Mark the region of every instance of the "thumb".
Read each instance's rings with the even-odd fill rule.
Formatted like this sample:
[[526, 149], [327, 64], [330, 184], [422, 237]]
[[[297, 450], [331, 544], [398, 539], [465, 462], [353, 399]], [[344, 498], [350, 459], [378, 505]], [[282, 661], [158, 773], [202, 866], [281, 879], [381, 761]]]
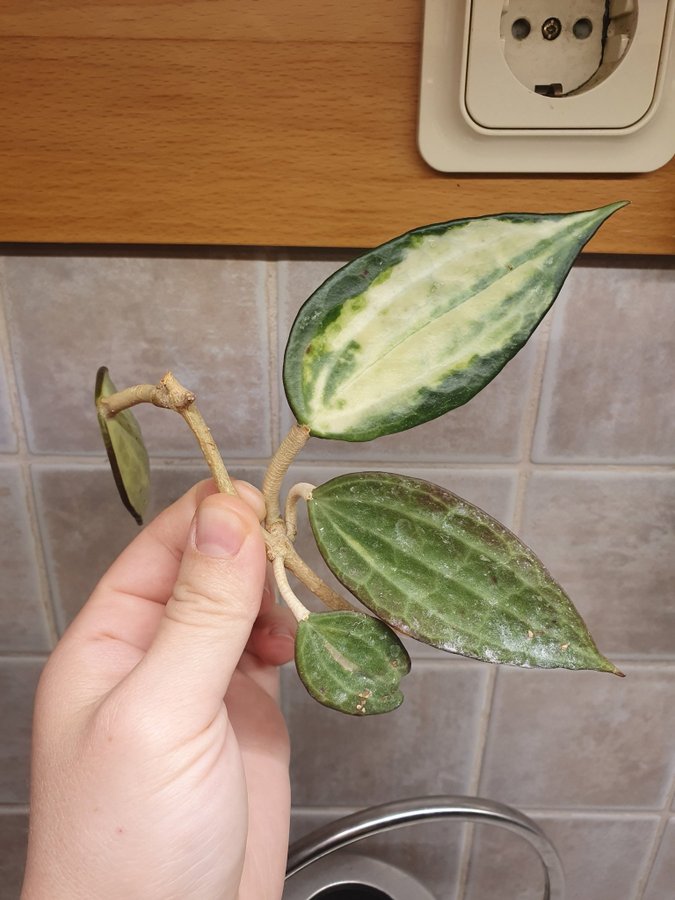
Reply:
[[188, 708], [199, 717], [204, 714], [213, 715], [221, 703], [246, 644], [260, 607], [266, 568], [266, 556], [260, 525], [253, 510], [240, 498], [217, 494], [208, 497], [200, 504], [193, 520], [174, 589], [152, 644], [139, 667], [145, 702], [165, 704], [164, 709]]

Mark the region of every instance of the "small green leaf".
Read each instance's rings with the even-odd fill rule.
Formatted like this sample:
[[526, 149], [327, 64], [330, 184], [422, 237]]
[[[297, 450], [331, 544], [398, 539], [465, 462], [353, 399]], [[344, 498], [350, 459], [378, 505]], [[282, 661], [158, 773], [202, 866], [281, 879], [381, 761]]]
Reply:
[[109, 376], [107, 367], [101, 367], [96, 375], [95, 398], [99, 425], [116, 485], [123, 503], [139, 525], [143, 524], [143, 516], [148, 506], [150, 483], [149, 460], [138, 423], [134, 415], [127, 409], [110, 418], [103, 415], [98, 404], [99, 399], [115, 394], [116, 388]]
[[436, 224], [411, 231], [359, 257], [331, 276], [302, 306], [289, 335], [284, 364], [284, 384], [288, 401], [299, 423], [307, 425], [315, 436], [361, 442], [416, 426], [465, 403], [489, 383], [526, 342], [555, 299], [577, 255], [603, 222], [625, 203], [615, 203], [596, 210], [556, 215], [508, 214]]
[[369, 715], [383, 713], [396, 709], [404, 699], [398, 686], [400, 679], [410, 671], [410, 660], [403, 645], [390, 628], [382, 622], [362, 613], [340, 612], [314, 613], [298, 624], [295, 647], [296, 666], [301, 679], [310, 694], [323, 705], [351, 715]]
[[342, 475], [315, 489], [308, 501], [309, 520], [321, 553], [334, 574], [363, 604], [397, 630], [441, 649], [487, 661], [530, 667], [592, 669], [620, 674], [614, 665], [601, 655], [574, 605], [533, 553], [515, 535], [483, 511], [442, 488], [422, 480], [392, 474], [370, 472]]

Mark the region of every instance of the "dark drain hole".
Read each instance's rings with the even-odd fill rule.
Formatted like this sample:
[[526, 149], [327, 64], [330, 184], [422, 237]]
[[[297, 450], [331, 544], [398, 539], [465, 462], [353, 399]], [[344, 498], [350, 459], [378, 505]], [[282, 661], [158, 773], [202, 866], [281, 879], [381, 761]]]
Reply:
[[376, 888], [355, 883], [329, 887], [314, 895], [312, 900], [346, 900], [392, 900], [390, 895]]

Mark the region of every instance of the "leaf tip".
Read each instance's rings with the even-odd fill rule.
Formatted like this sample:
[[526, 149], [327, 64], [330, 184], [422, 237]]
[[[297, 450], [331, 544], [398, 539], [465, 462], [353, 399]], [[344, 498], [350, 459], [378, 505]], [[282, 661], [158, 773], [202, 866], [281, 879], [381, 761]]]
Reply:
[[102, 394], [105, 379], [109, 371], [107, 366], [103, 365], [98, 368], [96, 375], [94, 394], [94, 400], [98, 408], [98, 402]]
[[630, 205], [631, 201], [627, 200], [620, 200], [602, 206], [590, 211], [592, 213], [596, 214], [601, 224], [603, 223], [616, 212], [625, 207]]
[[628, 205], [632, 202], [629, 200], [619, 200], [605, 206], [604, 208], [609, 210], [610, 213], [615, 211]]
[[116, 413], [114, 417], [107, 416], [102, 401], [117, 391], [106, 366], [100, 366], [96, 375], [94, 397], [99, 428], [118, 493], [124, 506], [139, 526], [143, 526], [143, 515], [148, 505], [149, 493], [149, 460], [138, 423], [129, 409]]
[[597, 670], [623, 678], [625, 675], [617, 666], [608, 659], [600, 654], [600, 665], [597, 666]]

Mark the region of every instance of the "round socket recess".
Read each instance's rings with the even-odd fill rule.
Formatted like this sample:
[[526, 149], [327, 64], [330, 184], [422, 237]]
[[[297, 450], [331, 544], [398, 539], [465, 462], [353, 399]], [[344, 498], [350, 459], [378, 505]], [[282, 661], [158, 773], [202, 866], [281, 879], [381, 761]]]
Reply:
[[[595, 0], [580, 3], [576, 0], [536, 0], [534, 13], [525, 0], [425, 0], [418, 140], [421, 157], [437, 171], [456, 173], [619, 173], [655, 171], [675, 155], [675, 0], [605, 0], [601, 26]], [[560, 46], [567, 29], [567, 45], [578, 49], [586, 41], [573, 67], [560, 60], [564, 71], [553, 69], [554, 55], [544, 57], [551, 65], [538, 70], [534, 57], [520, 61], [516, 54], [536, 35], [541, 53]], [[598, 45], [598, 32], [605, 43]], [[598, 47], [603, 53], [598, 65]]]
[[494, 0], [472, 0], [465, 52], [465, 116], [480, 129], [624, 129], [634, 127], [649, 114], [655, 96], [669, 0]]

